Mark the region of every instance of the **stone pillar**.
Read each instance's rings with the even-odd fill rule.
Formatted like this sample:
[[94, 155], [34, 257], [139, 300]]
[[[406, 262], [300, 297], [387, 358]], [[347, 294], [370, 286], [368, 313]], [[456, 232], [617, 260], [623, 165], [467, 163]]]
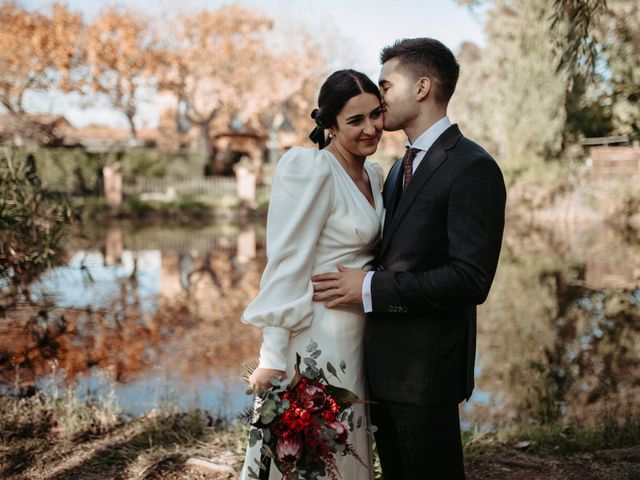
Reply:
[[235, 169], [236, 181], [236, 185], [238, 197], [243, 205], [252, 208], [256, 208], [256, 173], [249, 167], [242, 164], [238, 164]]
[[182, 293], [183, 289], [180, 277], [180, 254], [175, 251], [163, 251], [161, 254], [160, 290], [159, 292], [160, 296], [163, 300], [174, 300]]
[[122, 263], [123, 247], [123, 234], [120, 225], [109, 226], [106, 233], [105, 240], [105, 249], [104, 262], [105, 266], [119, 265]]
[[237, 253], [236, 258], [239, 263], [245, 263], [255, 258], [256, 256], [256, 233], [254, 225], [249, 225], [240, 232], [237, 237]]
[[122, 204], [123, 195], [122, 186], [122, 175], [119, 170], [118, 166], [108, 165], [103, 168], [104, 193], [106, 200], [106, 202], [109, 207], [120, 207]]

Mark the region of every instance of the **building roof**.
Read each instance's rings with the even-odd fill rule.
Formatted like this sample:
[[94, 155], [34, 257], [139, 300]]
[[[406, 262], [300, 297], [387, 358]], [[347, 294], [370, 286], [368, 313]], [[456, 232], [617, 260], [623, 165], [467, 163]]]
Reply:
[[22, 127], [25, 123], [36, 124], [34, 125], [63, 128], [73, 128], [68, 120], [63, 115], [43, 114], [33, 114], [25, 113], [17, 115], [9, 113], [0, 114], [0, 131], [13, 131], [18, 128]]

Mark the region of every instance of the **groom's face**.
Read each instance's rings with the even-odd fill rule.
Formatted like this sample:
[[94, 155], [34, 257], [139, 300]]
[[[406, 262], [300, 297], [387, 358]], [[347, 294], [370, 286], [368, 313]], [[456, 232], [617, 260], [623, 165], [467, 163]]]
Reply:
[[416, 82], [405, 67], [404, 69], [397, 58], [393, 58], [383, 64], [379, 79], [379, 83], [384, 107], [384, 129], [388, 131], [393, 131], [405, 128], [419, 113], [418, 104], [414, 90], [415, 90]]

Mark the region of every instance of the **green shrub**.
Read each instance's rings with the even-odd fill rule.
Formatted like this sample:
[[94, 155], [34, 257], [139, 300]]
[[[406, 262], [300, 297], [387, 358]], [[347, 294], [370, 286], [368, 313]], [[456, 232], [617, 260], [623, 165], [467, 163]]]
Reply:
[[65, 196], [51, 194], [44, 189], [41, 182], [41, 176], [33, 156], [22, 154], [12, 150], [0, 150], [0, 277], [17, 292], [21, 287], [30, 283], [49, 267], [61, 261], [64, 229], [71, 218], [71, 211]]
[[35, 159], [38, 171], [41, 177], [43, 188], [50, 191], [55, 191], [81, 195], [99, 195], [101, 188], [101, 171], [103, 166], [118, 163], [125, 182], [131, 182], [137, 177], [179, 179], [197, 177], [202, 175], [201, 161], [197, 155], [184, 152], [170, 153], [152, 149], [132, 149], [122, 152], [90, 152], [80, 149], [50, 148], [52, 149], [38, 149], [31, 152]]

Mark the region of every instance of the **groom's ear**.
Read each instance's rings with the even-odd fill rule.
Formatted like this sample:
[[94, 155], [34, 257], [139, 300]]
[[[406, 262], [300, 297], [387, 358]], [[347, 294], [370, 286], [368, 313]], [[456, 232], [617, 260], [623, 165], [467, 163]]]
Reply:
[[416, 82], [416, 100], [421, 101], [425, 100], [431, 91], [432, 85], [431, 80], [427, 77], [420, 77]]

